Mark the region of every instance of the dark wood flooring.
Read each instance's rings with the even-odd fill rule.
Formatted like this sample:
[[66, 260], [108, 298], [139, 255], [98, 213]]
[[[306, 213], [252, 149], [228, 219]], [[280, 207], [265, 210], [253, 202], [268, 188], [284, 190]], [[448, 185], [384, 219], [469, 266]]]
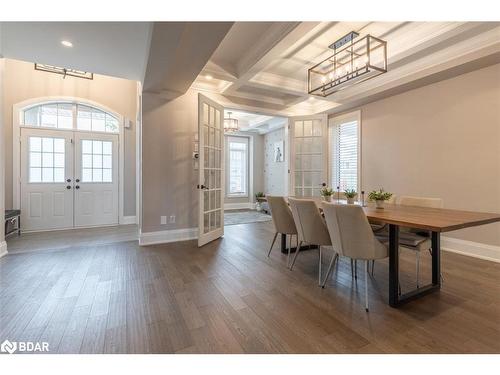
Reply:
[[[143, 247], [132, 241], [8, 255], [0, 260], [0, 341], [48, 341], [51, 353], [500, 353], [500, 264], [444, 252], [442, 258], [444, 285], [441, 291], [395, 310], [387, 305], [387, 261], [376, 262], [374, 277], [369, 279], [370, 313], [365, 313], [362, 264], [358, 265], [358, 281], [352, 280], [349, 260], [343, 258], [324, 289], [317, 287], [317, 249], [301, 253], [293, 272], [286, 269], [286, 257], [281, 254], [277, 244], [269, 260], [266, 255], [273, 234], [271, 222], [228, 226], [225, 237], [199, 249], [194, 241]], [[413, 288], [415, 267], [413, 253], [404, 251], [401, 260], [402, 289]], [[430, 279], [430, 256], [421, 256], [422, 279]], [[324, 260], [326, 270], [329, 253]]]

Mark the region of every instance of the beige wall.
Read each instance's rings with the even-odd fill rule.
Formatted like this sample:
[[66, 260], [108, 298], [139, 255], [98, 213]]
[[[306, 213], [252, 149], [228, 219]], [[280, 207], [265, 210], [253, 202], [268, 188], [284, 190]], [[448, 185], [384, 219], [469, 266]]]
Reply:
[[12, 208], [12, 108], [14, 104], [32, 98], [51, 96], [68, 96], [82, 98], [94, 101], [110, 108], [125, 117], [133, 121], [133, 126], [129, 129], [125, 129], [124, 134], [125, 157], [124, 164], [124, 216], [135, 215], [136, 208], [135, 203], [135, 122], [137, 106], [137, 83], [134, 81], [98, 75], [94, 75], [94, 80], [87, 80], [68, 77], [64, 79], [60, 75], [43, 72], [35, 71], [32, 63], [23, 62], [15, 60], [6, 59], [5, 64], [4, 106], [3, 120], [5, 125], [4, 129], [5, 151], [5, 203], [7, 208]]
[[[187, 93], [169, 102], [165, 102], [156, 95], [143, 93], [142, 158], [142, 232], [150, 232], [175, 229], [197, 227], [198, 219], [198, 191], [196, 187], [198, 179], [198, 171], [194, 169], [193, 155], [195, 135], [198, 131], [198, 93], [190, 89]], [[160, 216], [169, 216], [176, 215], [176, 224], [160, 225]]]
[[[500, 65], [495, 65], [362, 106], [362, 184], [365, 191], [381, 187], [398, 195], [411, 195], [433, 197], [442, 197], [446, 208], [495, 212], [500, 213]], [[445, 234], [451, 237], [500, 246], [500, 222]]]

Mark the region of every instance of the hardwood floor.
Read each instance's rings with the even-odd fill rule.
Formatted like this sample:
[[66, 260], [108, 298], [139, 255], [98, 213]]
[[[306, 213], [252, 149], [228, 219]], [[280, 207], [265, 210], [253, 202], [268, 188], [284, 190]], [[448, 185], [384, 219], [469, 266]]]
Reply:
[[[224, 238], [197, 249], [194, 241], [140, 248], [135, 241], [93, 245], [75, 245], [70, 248], [10, 254], [0, 260], [0, 341], [48, 341], [52, 353], [500, 353], [500, 264], [444, 252], [442, 258], [444, 285], [440, 292], [394, 310], [387, 303], [387, 261], [376, 262], [374, 278], [369, 277], [370, 313], [365, 313], [362, 264], [358, 264], [358, 281], [352, 280], [349, 260], [343, 258], [323, 290], [317, 286], [317, 249], [300, 253], [294, 271], [286, 269], [286, 257], [281, 254], [277, 244], [269, 260], [266, 255], [272, 236], [272, 222], [227, 226]], [[403, 251], [401, 258], [402, 289], [413, 287], [415, 279], [414, 253]], [[430, 257], [423, 255], [421, 259], [422, 280], [430, 278]], [[324, 258], [325, 270], [330, 253]]]

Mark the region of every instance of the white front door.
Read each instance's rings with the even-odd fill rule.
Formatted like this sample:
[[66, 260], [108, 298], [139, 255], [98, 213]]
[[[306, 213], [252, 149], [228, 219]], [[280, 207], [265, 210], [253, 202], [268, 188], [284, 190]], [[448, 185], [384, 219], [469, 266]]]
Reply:
[[201, 246], [220, 237], [224, 234], [224, 218], [223, 203], [225, 186], [224, 182], [224, 130], [223, 126], [224, 108], [215, 102], [199, 94], [198, 120], [199, 122], [199, 180], [198, 184], [199, 194], [199, 225], [198, 246]]
[[112, 134], [26, 128], [21, 128], [21, 219], [22, 229], [26, 231], [46, 230], [105, 225], [115, 225], [119, 223], [119, 199], [118, 150], [118, 135]]
[[21, 133], [21, 222], [24, 230], [42, 230], [68, 228], [73, 227], [73, 148], [71, 143], [73, 134], [71, 131], [53, 131], [22, 128]]
[[327, 119], [327, 115], [315, 115], [313, 116], [293, 117], [289, 119], [289, 123], [291, 171], [290, 182], [290, 195], [297, 197], [315, 197], [320, 196], [320, 189], [327, 184], [328, 178], [327, 163], [328, 165]]
[[118, 181], [118, 134], [103, 134], [80, 132], [75, 132], [75, 189], [74, 193], [75, 211], [74, 227], [118, 224], [119, 209], [118, 204], [119, 200]]

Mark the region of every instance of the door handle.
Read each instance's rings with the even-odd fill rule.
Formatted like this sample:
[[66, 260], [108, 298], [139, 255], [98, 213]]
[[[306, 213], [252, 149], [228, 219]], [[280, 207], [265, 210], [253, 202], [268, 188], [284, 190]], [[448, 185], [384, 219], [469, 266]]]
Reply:
[[76, 184], [75, 189], [79, 189], [81, 187], [77, 185]]
[[209, 190], [209, 188], [202, 184], [203, 185], [197, 185], [197, 188], [200, 189], [205, 190]]
[[66, 186], [66, 189], [71, 189], [71, 186]]

